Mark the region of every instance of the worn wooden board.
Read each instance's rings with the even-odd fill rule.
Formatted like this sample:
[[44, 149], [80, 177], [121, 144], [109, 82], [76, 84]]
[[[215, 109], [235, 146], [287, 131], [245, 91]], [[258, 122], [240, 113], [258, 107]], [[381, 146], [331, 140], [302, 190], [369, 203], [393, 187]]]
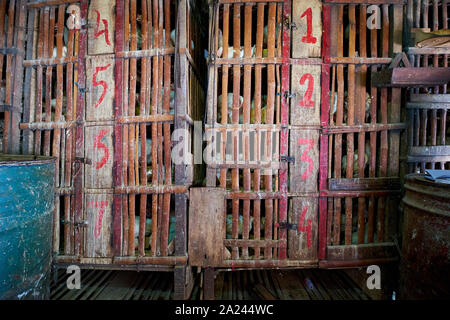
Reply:
[[290, 192], [318, 192], [319, 156], [319, 130], [304, 130], [292, 129], [290, 136], [290, 156], [295, 158], [295, 163], [290, 163]]
[[85, 133], [85, 158], [91, 163], [85, 165], [85, 188], [111, 188], [113, 179], [112, 171], [113, 167], [113, 157], [114, 151], [112, 134], [113, 136], [113, 126], [98, 126], [94, 127], [87, 127]]
[[87, 221], [87, 225], [85, 235], [85, 257], [112, 257], [112, 210], [113, 194], [85, 194], [85, 220]]
[[291, 92], [295, 94], [295, 97], [291, 98], [291, 108], [290, 123], [293, 125], [320, 125], [321, 88], [321, 65], [292, 65], [292, 69], [291, 84], [292, 88]]
[[308, 197], [295, 197], [291, 199], [291, 204], [289, 212], [289, 223], [297, 225], [297, 230], [289, 230], [288, 237], [288, 255], [289, 259], [304, 260], [317, 260], [318, 214], [318, 198]]
[[211, 267], [218, 266], [221, 262], [223, 258], [223, 252], [224, 248], [223, 241], [225, 238], [225, 194], [226, 190], [222, 188], [190, 188], [190, 194], [189, 217], [189, 261], [192, 266]]
[[292, 18], [295, 25], [292, 32], [292, 58], [315, 57], [321, 57], [322, 29], [322, 5], [321, 1], [317, 0], [303, 1], [305, 0], [293, 0], [293, 11]]
[[114, 89], [115, 85], [114, 78], [114, 55], [103, 55], [101, 56], [89, 57], [86, 59], [87, 81], [86, 104], [86, 121], [105, 120], [114, 120]]
[[115, 0], [98, 0], [90, 2], [88, 14], [88, 54], [93, 55], [110, 53], [114, 53], [115, 25]]

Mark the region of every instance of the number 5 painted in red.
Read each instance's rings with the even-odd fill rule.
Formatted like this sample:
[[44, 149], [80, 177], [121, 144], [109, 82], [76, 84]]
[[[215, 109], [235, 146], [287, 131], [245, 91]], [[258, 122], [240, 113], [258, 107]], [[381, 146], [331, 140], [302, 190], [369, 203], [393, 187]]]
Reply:
[[108, 84], [104, 81], [97, 81], [97, 76], [100, 71], [105, 71], [109, 66], [110, 68], [110, 64], [107, 65], [102, 67], [96, 67], [96, 70], [93, 75], [93, 86], [101, 86], [103, 87], [103, 91], [100, 97], [95, 106], [96, 107], [98, 107], [102, 102], [105, 96], [108, 89]]

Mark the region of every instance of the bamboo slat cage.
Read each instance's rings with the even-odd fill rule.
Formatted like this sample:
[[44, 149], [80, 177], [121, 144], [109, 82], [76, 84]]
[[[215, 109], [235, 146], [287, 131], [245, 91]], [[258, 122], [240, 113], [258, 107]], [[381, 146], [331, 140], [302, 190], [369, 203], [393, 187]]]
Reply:
[[[450, 116], [448, 112], [450, 97], [447, 85], [425, 88], [417, 88], [410, 90], [407, 105], [408, 115], [408, 173], [423, 173], [425, 169], [450, 169], [450, 133], [449, 129], [450, 123]], [[448, 29], [448, 16], [450, 8], [449, 2], [445, 0], [440, 1], [434, 0], [411, 1], [407, 5], [407, 20], [409, 28], [426, 29], [433, 31], [441, 29]], [[411, 64], [415, 67], [448, 67], [450, 51], [447, 47], [429, 47], [425, 48], [409, 47], [407, 51]]]
[[[376, 257], [378, 253], [377, 247], [393, 247], [396, 240], [398, 203], [400, 195], [400, 136], [405, 127], [401, 108], [402, 98], [401, 88], [377, 88], [371, 82], [371, 75], [389, 64], [394, 53], [402, 52], [403, 4], [399, 1], [377, 5], [381, 24], [377, 27], [367, 26], [369, 0], [363, 4], [345, 3], [334, 4], [330, 1], [328, 15], [323, 19], [330, 18], [329, 47], [324, 57], [330, 68], [329, 80], [323, 80], [330, 85], [322, 90], [328, 90], [328, 103], [323, 103], [322, 116], [327, 123], [323, 128], [325, 148], [327, 156], [321, 155], [321, 195], [328, 198], [321, 202], [320, 217], [327, 218], [321, 220], [321, 254], [325, 260], [320, 263], [324, 266], [338, 264], [347, 259], [364, 259], [385, 258], [388, 262], [392, 257], [388, 254], [383, 257]], [[363, 250], [373, 248], [373, 255], [354, 254]], [[352, 249], [353, 253], [346, 257], [346, 248]]]
[[171, 155], [177, 144], [172, 135], [175, 129], [188, 130], [185, 152], [192, 152], [193, 122], [202, 120], [204, 105], [203, 53], [205, 32], [202, 28], [202, 6], [189, 1], [156, 0], [152, 1], [108, 0], [95, 1], [49, 0], [45, 1], [29, 1], [23, 12], [26, 17], [24, 60], [23, 114], [20, 126], [23, 137], [20, 142], [23, 153], [51, 155], [58, 158], [54, 240], [55, 263], [60, 266], [75, 263], [85, 267], [147, 269], [175, 271], [177, 297], [184, 298], [188, 291], [186, 216], [188, 187], [203, 176], [200, 169], [191, 162], [173, 163]]

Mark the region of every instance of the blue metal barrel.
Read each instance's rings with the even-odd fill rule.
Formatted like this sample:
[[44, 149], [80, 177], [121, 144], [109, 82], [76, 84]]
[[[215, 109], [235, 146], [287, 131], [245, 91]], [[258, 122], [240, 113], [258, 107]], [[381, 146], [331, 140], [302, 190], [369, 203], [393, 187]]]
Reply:
[[54, 198], [55, 158], [21, 155], [10, 155], [0, 154], [0, 299], [42, 299], [48, 297], [49, 277], [52, 255], [52, 241]]

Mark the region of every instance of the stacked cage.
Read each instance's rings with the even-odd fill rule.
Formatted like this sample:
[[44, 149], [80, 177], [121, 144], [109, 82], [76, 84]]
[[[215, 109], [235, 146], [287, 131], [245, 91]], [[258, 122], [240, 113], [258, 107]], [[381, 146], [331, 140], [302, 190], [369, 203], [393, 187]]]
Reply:
[[394, 54], [402, 51], [403, 1], [386, 1], [383, 5], [376, 1], [368, 1], [361, 5], [355, 1], [325, 1], [324, 20], [329, 25], [323, 29], [330, 29], [324, 47], [324, 61], [328, 64], [329, 74], [323, 73], [323, 89], [327, 97], [323, 102], [322, 112], [323, 126], [321, 145], [321, 163], [320, 192], [322, 197], [320, 209], [320, 248], [321, 266], [328, 267], [351, 266], [392, 261], [396, 255], [395, 248], [398, 205], [400, 193], [400, 136], [406, 125], [402, 122], [401, 106], [402, 92], [399, 88], [376, 87], [372, 80], [372, 76], [390, 64]]
[[[42, 1], [28, 3], [23, 122], [19, 125], [23, 132], [23, 153], [52, 155], [58, 158], [54, 238], [55, 263], [59, 266], [76, 263], [83, 267], [143, 269], [167, 271], [175, 271], [175, 295], [179, 298], [186, 297], [192, 284], [187, 266], [187, 242], [186, 229], [187, 191], [193, 180], [201, 178], [189, 157], [183, 157], [182, 161], [173, 162], [172, 151], [182, 142], [184, 154], [191, 152], [194, 120], [201, 120], [204, 106], [201, 51], [203, 44], [199, 10], [188, 1], [83, 1]], [[177, 129], [182, 132], [178, 141], [173, 133]]]
[[0, 152], [5, 153], [18, 153], [20, 136], [18, 128], [18, 124], [20, 121], [20, 116], [22, 93], [22, 83], [23, 79], [22, 72], [23, 48], [24, 43], [23, 38], [25, 21], [24, 2], [19, 0], [15, 1], [3, 0], [0, 3]]
[[[408, 115], [408, 173], [423, 173], [427, 169], [449, 169], [450, 161], [450, 116], [448, 112], [450, 105], [450, 96], [446, 84], [439, 86], [416, 88], [410, 90], [407, 105]], [[448, 29], [448, 14], [450, 9], [449, 2], [445, 0], [421, 1], [408, 1], [407, 12], [408, 26], [417, 30], [432, 32], [442, 29]], [[413, 42], [407, 51], [412, 67], [448, 68], [450, 49], [445, 46], [431, 46], [413, 47]]]

